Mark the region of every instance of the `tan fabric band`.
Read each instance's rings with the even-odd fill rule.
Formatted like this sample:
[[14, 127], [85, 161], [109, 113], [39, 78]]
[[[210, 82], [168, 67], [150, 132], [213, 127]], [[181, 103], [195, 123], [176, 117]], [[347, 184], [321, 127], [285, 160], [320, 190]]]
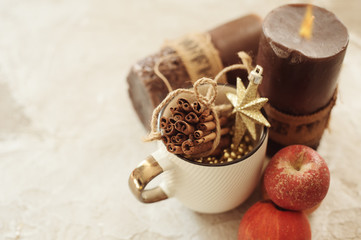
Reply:
[[[191, 79], [193, 83], [202, 77], [206, 77], [213, 78], [223, 69], [223, 65], [217, 50], [213, 45], [209, 34], [190, 34], [181, 38], [171, 41], [167, 41], [165, 45], [175, 50], [182, 60]], [[222, 75], [222, 78], [218, 81], [221, 83], [226, 83], [226, 77]]]
[[309, 115], [295, 116], [283, 113], [274, 108], [270, 104], [266, 104], [264, 108], [268, 116], [269, 121], [271, 125], [269, 136], [272, 140], [280, 144], [285, 146], [295, 144], [301, 144], [311, 146], [317, 146], [321, 138], [325, 128], [327, 129], [331, 111], [336, 102], [337, 94], [337, 90], [333, 97], [326, 107], [313, 114]]

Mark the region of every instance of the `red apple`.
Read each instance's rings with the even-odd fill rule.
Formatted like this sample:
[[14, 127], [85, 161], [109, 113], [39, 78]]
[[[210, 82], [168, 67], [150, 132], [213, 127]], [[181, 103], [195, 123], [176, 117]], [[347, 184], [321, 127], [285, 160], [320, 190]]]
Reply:
[[[265, 188], [264, 181], [264, 175], [262, 175], [261, 184], [261, 189], [262, 199], [265, 200], [271, 200], [268, 195]], [[323, 202], [321, 202], [315, 206], [314, 207], [303, 210], [302, 210], [307, 216], [311, 215], [314, 211], [316, 211], [321, 204]]]
[[[262, 199], [265, 200], [271, 200], [266, 191], [264, 183], [264, 175], [263, 173], [261, 180], [261, 189]], [[303, 211], [307, 216], [311, 214], [316, 210], [317, 210], [319, 206], [320, 206], [322, 202], [321, 202], [315, 206], [314, 207], [303, 210]]]
[[273, 156], [268, 165], [265, 171], [264, 178], [264, 183], [266, 191], [269, 197], [274, 203], [283, 208], [291, 210], [304, 210], [312, 208], [321, 203], [321, 202], [327, 194], [330, 182], [330, 173], [326, 163], [322, 157], [317, 152], [311, 148], [303, 145], [292, 145], [282, 149]]
[[260, 201], [255, 204], [246, 212], [241, 221], [238, 234], [238, 240], [249, 240], [254, 239], [261, 240], [265, 239], [280, 240], [306, 240], [311, 239], [311, 230], [310, 225], [306, 216], [302, 211], [291, 211], [282, 209], [278, 207], [270, 201]]

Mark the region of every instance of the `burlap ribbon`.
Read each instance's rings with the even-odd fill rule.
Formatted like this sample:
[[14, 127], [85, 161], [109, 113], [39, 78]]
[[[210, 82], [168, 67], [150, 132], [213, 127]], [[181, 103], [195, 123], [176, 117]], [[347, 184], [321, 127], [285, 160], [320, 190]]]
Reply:
[[[211, 38], [209, 34], [204, 34], [196, 33], [194, 34], [189, 34], [185, 36], [175, 40], [170, 41], [166, 41], [165, 45], [175, 50], [180, 57], [186, 69], [191, 81], [194, 82], [203, 77], [213, 78], [223, 69], [223, 65], [218, 51], [211, 42]], [[218, 82], [221, 83], [226, 83], [226, 77], [222, 76]]]
[[271, 126], [269, 133], [269, 137], [274, 141], [282, 145], [302, 144], [310, 146], [317, 146], [321, 138], [325, 128], [327, 128], [330, 117], [330, 113], [336, 102], [337, 96], [337, 92], [336, 90], [333, 97], [330, 101], [327, 106], [323, 108], [315, 113], [308, 115], [296, 116], [287, 114], [280, 111], [275, 108], [269, 103], [264, 106], [266, 112]]

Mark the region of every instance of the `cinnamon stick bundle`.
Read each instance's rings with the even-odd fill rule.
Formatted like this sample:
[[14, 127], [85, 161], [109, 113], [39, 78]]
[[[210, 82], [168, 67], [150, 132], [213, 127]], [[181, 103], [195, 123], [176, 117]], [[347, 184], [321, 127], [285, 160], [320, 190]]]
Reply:
[[[190, 103], [186, 98], [179, 98], [177, 101], [177, 106], [169, 109], [171, 113], [171, 117], [161, 117], [160, 122], [160, 126], [162, 133], [162, 141], [166, 146], [168, 151], [174, 154], [182, 154], [191, 157], [210, 150], [216, 137], [216, 126], [214, 117], [210, 109], [206, 109], [197, 101]], [[229, 134], [230, 130], [228, 118], [224, 116], [220, 116], [219, 120], [221, 127], [220, 133], [221, 137], [219, 145], [215, 150], [212, 155], [216, 155], [222, 152], [222, 150], [230, 145], [231, 139]]]

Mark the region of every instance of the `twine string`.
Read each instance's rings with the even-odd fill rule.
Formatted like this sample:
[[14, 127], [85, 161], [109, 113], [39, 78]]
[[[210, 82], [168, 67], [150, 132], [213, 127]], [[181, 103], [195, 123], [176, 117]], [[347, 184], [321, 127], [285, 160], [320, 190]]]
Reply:
[[[217, 82], [212, 79], [203, 77], [195, 82], [194, 86], [194, 90], [195, 96], [198, 102], [199, 102], [208, 108], [214, 103], [217, 95]], [[206, 85], [204, 84], [209, 84], [210, 86], [206, 95], [207, 96], [203, 96], [199, 91], [199, 87], [202, 85]]]
[[159, 68], [161, 63], [173, 57], [178, 56], [175, 54], [171, 54], [169, 55], [160, 57], [156, 62], [153, 69], [154, 73], [161, 79], [166, 86], [169, 93], [173, 91], [173, 89], [167, 78], [160, 72]]

